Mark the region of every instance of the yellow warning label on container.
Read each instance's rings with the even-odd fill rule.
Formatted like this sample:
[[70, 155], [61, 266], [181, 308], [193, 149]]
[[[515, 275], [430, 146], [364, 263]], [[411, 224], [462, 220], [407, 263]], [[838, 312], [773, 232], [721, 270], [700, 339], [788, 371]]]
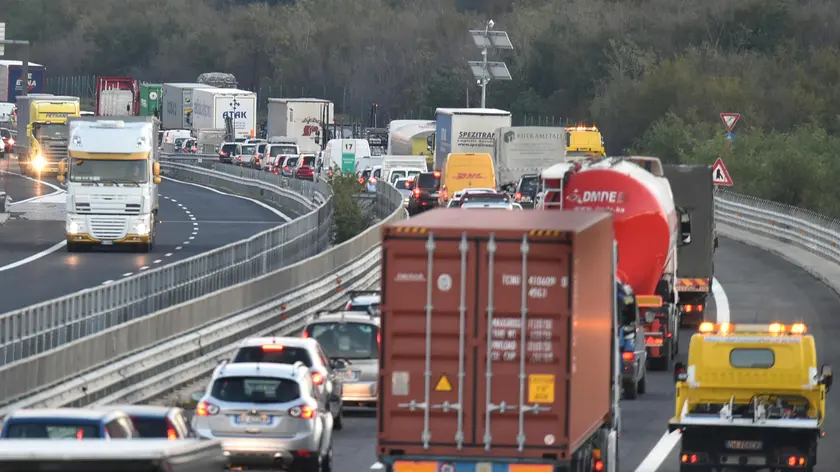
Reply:
[[452, 386], [446, 375], [442, 375], [436, 385], [435, 390], [441, 392], [448, 392], [452, 391]]
[[552, 404], [555, 400], [555, 375], [551, 374], [532, 374], [528, 376], [528, 402], [532, 404], [536, 403], [541, 404]]

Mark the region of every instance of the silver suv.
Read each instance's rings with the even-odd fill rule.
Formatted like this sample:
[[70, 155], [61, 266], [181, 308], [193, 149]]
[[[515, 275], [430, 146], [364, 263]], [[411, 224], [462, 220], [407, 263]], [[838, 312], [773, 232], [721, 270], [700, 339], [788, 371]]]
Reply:
[[320, 312], [308, 320], [302, 335], [306, 338], [317, 340], [333, 364], [341, 364], [345, 367], [337, 372], [343, 383], [342, 398], [344, 406], [375, 407], [378, 398], [377, 385], [379, 369], [380, 317], [372, 308], [370, 313], [354, 311]]
[[312, 378], [313, 374], [301, 361], [291, 365], [281, 364], [239, 363], [227, 364], [216, 370], [206, 393], [196, 407], [192, 425], [201, 438], [220, 440], [231, 466], [279, 468], [307, 472], [329, 472], [332, 468], [333, 450], [332, 446], [333, 418], [318, 397]]
[[[339, 430], [343, 428], [342, 378], [336, 375], [336, 370], [345, 367], [341, 361], [331, 361], [315, 340], [296, 337], [260, 337], [249, 338], [241, 342], [230, 363], [255, 363], [292, 364], [300, 362], [312, 371], [312, 378], [319, 401], [326, 404], [326, 410], [332, 413], [334, 421], [334, 429]], [[221, 369], [224, 364], [216, 369]]]

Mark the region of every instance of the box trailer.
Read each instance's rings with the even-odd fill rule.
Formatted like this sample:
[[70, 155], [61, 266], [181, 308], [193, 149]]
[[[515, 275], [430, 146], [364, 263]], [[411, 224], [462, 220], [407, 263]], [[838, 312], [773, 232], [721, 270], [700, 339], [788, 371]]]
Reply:
[[401, 472], [413, 462], [434, 463], [435, 467], [455, 463], [529, 463], [532, 471], [615, 470], [603, 462], [599, 469], [595, 461], [611, 461], [616, 452], [619, 397], [614, 233], [611, 214], [596, 212], [571, 212], [501, 211], [489, 219], [486, 210], [437, 209], [382, 228], [381, 325], [377, 453], [387, 472]]
[[469, 108], [461, 109], [438, 108], [436, 112], [435, 151], [434, 156], [435, 170], [442, 170], [447, 157], [451, 153], [485, 153], [493, 155], [496, 149], [496, 129], [511, 126], [511, 113], [507, 111], [494, 109]]
[[328, 100], [313, 98], [268, 98], [267, 136], [281, 136], [299, 138], [306, 138], [320, 150], [320, 144], [324, 142], [320, 136], [321, 132], [321, 123], [326, 118], [326, 124], [332, 124], [334, 120], [334, 103]]
[[201, 88], [214, 88], [210, 85], [198, 83], [164, 83], [162, 89], [162, 115], [161, 124], [162, 128], [167, 130], [176, 129], [192, 129], [192, 110], [193, 90]]
[[256, 130], [257, 95], [253, 92], [236, 89], [206, 88], [197, 88], [193, 90], [192, 103], [192, 129], [225, 129], [226, 119], [231, 119], [233, 127], [233, 135], [237, 138], [255, 137]]
[[[5, 60], [0, 60], [0, 101], [5, 101], [11, 103], [16, 102], [16, 96], [20, 95], [23, 89], [23, 82], [22, 78], [23, 70], [23, 65], [21, 61]], [[34, 94], [44, 93], [46, 91], [45, 84], [45, 79], [46, 69], [44, 65], [29, 62], [28, 68], [27, 93]]]

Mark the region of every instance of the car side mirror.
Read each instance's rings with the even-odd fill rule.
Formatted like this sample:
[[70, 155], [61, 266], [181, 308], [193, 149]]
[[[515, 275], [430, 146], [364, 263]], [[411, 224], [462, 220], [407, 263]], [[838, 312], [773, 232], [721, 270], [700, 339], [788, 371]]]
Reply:
[[687, 380], [687, 369], [685, 364], [681, 362], [677, 362], [674, 366], [674, 382], [683, 382]]
[[821, 376], [820, 383], [824, 385], [827, 391], [829, 391], [833, 383], [833, 373], [832, 375], [831, 367], [827, 365], [823, 365], [821, 368]]
[[158, 162], [154, 162], [153, 165], [153, 175], [156, 176], [160, 176], [161, 172], [160, 163]]
[[56, 180], [60, 183], [64, 183], [65, 179], [64, 175], [61, 174], [61, 173], [56, 176]]

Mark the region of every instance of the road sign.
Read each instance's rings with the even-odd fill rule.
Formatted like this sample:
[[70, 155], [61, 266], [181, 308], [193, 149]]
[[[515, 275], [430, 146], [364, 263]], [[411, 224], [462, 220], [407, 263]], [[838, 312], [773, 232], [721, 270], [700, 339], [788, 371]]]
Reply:
[[731, 132], [740, 118], [740, 113], [720, 113], [720, 118], [724, 123], [726, 127], [727, 131]]
[[730, 142], [735, 140], [735, 134], [731, 132], [727, 132], [725, 135], [725, 139]]
[[714, 185], [726, 186], [730, 186], [735, 185], [733, 181], [721, 158], [718, 158], [712, 167], [713, 181]]
[[341, 140], [342, 149], [341, 172], [351, 174], [355, 172], [356, 151], [355, 140], [351, 139]]

